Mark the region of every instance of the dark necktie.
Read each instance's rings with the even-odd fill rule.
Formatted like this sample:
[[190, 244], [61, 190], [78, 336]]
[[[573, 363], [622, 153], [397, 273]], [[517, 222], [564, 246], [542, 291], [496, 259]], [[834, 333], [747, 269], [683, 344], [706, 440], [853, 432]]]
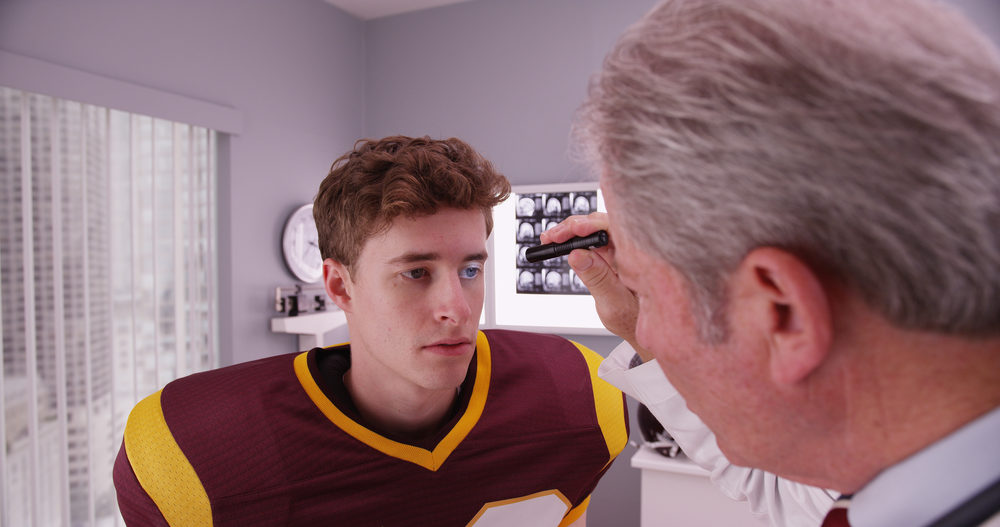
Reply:
[[841, 496], [833, 505], [825, 517], [821, 527], [849, 527], [847, 512], [850, 501], [850, 496]]

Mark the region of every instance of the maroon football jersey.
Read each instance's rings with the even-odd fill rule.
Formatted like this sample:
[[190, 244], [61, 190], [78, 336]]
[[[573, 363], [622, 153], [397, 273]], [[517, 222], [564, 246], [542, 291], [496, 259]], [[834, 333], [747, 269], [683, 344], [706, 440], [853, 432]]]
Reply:
[[574, 522], [586, 509], [592, 489], [627, 442], [628, 426], [623, 394], [596, 376], [600, 355], [560, 337], [492, 329], [478, 334], [476, 353], [465, 384], [463, 405], [435, 445], [415, 446], [395, 441], [366, 427], [326, 396], [314, 365], [320, 349], [259, 360], [180, 378], [138, 404], [130, 416], [115, 467], [115, 482], [121, 512], [129, 525], [304, 526], [327, 525], [392, 527], [416, 525], [554, 527]]

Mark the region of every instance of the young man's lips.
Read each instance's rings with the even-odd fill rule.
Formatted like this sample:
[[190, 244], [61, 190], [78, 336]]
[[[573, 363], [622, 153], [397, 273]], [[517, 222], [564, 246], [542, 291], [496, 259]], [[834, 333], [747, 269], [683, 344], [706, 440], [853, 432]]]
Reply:
[[424, 349], [431, 352], [444, 355], [463, 355], [470, 351], [471, 346], [471, 342], [464, 340], [444, 340], [425, 346]]

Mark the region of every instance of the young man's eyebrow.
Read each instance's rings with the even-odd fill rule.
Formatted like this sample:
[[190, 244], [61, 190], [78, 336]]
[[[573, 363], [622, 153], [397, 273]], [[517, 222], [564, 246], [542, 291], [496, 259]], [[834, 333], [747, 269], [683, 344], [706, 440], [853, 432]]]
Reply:
[[412, 263], [436, 260], [440, 258], [440, 253], [423, 253], [409, 252], [393, 258], [388, 261], [389, 264]]
[[[389, 264], [406, 264], [438, 260], [442, 257], [440, 254], [435, 252], [423, 253], [409, 252], [393, 258], [388, 261]], [[462, 261], [485, 261], [488, 255], [484, 252], [467, 255]]]

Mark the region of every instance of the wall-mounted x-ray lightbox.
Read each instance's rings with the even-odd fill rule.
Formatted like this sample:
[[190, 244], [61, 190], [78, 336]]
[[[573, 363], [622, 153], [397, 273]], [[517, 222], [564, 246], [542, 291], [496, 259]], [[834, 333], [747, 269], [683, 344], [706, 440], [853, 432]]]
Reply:
[[540, 244], [539, 237], [541, 233], [571, 215], [606, 210], [596, 182], [515, 186], [509, 198], [494, 209], [494, 228], [491, 237], [491, 255], [487, 278], [492, 277], [491, 301], [485, 317], [487, 325], [495, 327], [587, 334], [610, 335], [601, 323], [595, 310], [593, 298], [568, 264], [566, 255], [534, 264], [524, 258], [525, 249]]

